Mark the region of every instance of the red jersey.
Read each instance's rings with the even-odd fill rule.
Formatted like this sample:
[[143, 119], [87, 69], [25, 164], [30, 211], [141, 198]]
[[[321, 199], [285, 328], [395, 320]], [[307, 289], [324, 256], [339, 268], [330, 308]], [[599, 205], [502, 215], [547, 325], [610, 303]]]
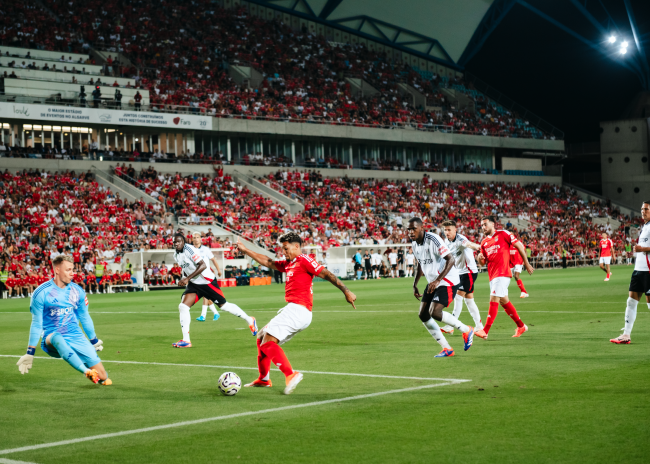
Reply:
[[523, 259], [519, 253], [519, 252], [514, 246], [510, 246], [510, 267], [512, 268], [516, 265], [522, 265], [523, 263]]
[[607, 238], [608, 239], [604, 239], [600, 240], [600, 257], [610, 257], [612, 256], [611, 252], [613, 247], [613, 243], [611, 239]]
[[281, 272], [286, 272], [285, 301], [289, 303], [294, 303], [304, 306], [311, 312], [313, 305], [313, 277], [321, 272], [324, 267], [311, 258], [306, 255], [302, 254], [290, 262], [286, 260], [274, 262], [275, 267]]
[[483, 239], [481, 243], [481, 252], [487, 262], [489, 280], [499, 277], [506, 277], [511, 278], [512, 276], [510, 269], [510, 249], [513, 244], [518, 242], [517, 238], [510, 232], [503, 230], [497, 230], [494, 234]]
[[8, 287], [13, 288], [13, 287], [18, 285], [15, 279], [11, 278], [9, 278], [5, 281], [5, 285]]
[[73, 278], [73, 281], [76, 283], [83, 283], [84, 281], [85, 275], [83, 274], [75, 274]]

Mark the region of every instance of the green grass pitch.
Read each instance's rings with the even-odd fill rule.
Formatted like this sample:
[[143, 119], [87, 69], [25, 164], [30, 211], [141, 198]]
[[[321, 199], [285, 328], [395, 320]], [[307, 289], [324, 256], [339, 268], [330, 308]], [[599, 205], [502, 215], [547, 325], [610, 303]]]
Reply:
[[[523, 278], [531, 297], [521, 301], [514, 281], [510, 287], [511, 298], [530, 330], [519, 339], [511, 338], [516, 326], [502, 309], [487, 341], [476, 338], [471, 351], [463, 352], [460, 334], [447, 337], [457, 353], [453, 358], [433, 359], [439, 348], [417, 318], [418, 303], [412, 295], [411, 278], [348, 283], [358, 297], [356, 311], [346, 304], [341, 293], [328, 283], [314, 283], [314, 317], [311, 327], [283, 346], [295, 369], [322, 373], [307, 373], [293, 395], [283, 396], [284, 378], [278, 370], [272, 371], [273, 389], [243, 389], [234, 397], [223, 397], [215, 386], [220, 373], [232, 369], [247, 383], [256, 377], [256, 345], [244, 322], [224, 312], [219, 321], [196, 322], [201, 306], [192, 308], [192, 349], [173, 349], [170, 344], [181, 338], [177, 307], [181, 291], [171, 291], [89, 296], [91, 316], [105, 348], [101, 354], [114, 386], [95, 386], [61, 360], [44, 359], [39, 347], [32, 371], [23, 377], [15, 365], [18, 356], [24, 354], [30, 322], [27, 299], [0, 301], [0, 426], [0, 458], [44, 464], [103, 462], [114, 463], [305, 462], [453, 462], [502, 463], [649, 462], [646, 446], [650, 441], [650, 314], [644, 301], [639, 304], [632, 345], [616, 346], [607, 341], [621, 333], [631, 267], [615, 266], [611, 282], [603, 283], [604, 273], [597, 268], [541, 271]], [[226, 297], [257, 318], [261, 328], [284, 303], [283, 286], [224, 289]], [[6, 454], [4, 450], [208, 418], [223, 419]], [[487, 274], [479, 275], [475, 296], [484, 319], [488, 308]], [[460, 384], [431, 379], [468, 379]], [[472, 322], [465, 307], [460, 320]], [[376, 376], [337, 375], [333, 373], [371, 374]], [[407, 391], [364, 397], [396, 390]], [[126, 361], [170, 364], [134, 364]]]

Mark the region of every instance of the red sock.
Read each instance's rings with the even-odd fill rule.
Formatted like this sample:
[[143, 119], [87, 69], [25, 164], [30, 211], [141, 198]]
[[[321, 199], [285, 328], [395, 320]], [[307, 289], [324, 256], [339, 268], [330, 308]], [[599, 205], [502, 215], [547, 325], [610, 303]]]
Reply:
[[261, 347], [261, 339], [257, 339], [258, 355], [257, 361], [258, 363], [258, 367], [260, 374], [259, 379], [261, 380], [265, 378], [269, 374], [271, 362], [271, 359], [262, 352]]
[[263, 344], [261, 347], [262, 352], [271, 359], [271, 360], [281, 371], [286, 376], [293, 374], [293, 370], [290, 363], [285, 354], [282, 348], [274, 342], [270, 341]]
[[522, 327], [525, 325], [524, 324], [519, 317], [517, 312], [516, 309], [511, 302], [506, 303], [508, 304], [502, 305], [504, 308], [506, 313], [510, 316], [515, 323], [516, 323], [517, 327]]
[[498, 302], [490, 302], [489, 307], [488, 317], [486, 319], [486, 323], [483, 329], [487, 335], [488, 332], [489, 333], [491, 327], [498, 313], [498, 309], [499, 305]]
[[520, 279], [516, 281], [522, 293], [527, 293], [525, 289], [524, 285], [521, 279]]

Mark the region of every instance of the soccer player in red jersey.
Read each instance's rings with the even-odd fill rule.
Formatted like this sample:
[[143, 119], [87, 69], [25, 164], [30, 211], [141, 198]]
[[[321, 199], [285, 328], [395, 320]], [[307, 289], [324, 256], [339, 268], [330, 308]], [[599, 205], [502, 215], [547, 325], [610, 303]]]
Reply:
[[499, 302], [518, 327], [513, 337], [519, 337], [529, 329], [520, 319], [516, 310], [508, 298], [508, 288], [512, 275], [510, 269], [510, 247], [514, 246], [521, 256], [528, 274], [533, 275], [534, 269], [528, 260], [523, 246], [512, 233], [504, 230], [495, 230], [496, 219], [492, 216], [487, 216], [482, 219], [482, 229], [486, 236], [481, 243], [481, 251], [478, 257], [480, 265], [487, 264], [490, 286], [490, 303], [488, 315], [484, 328], [476, 332], [477, 336], [487, 339], [490, 329], [498, 313]]
[[600, 267], [606, 273], [606, 277], [603, 281], [609, 281], [612, 274], [610, 268], [611, 260], [615, 258], [613, 244], [612, 240], [608, 237], [607, 233], [602, 232], [602, 238], [599, 243], [600, 247], [600, 257], [599, 261]]
[[286, 261], [275, 261], [266, 256], [249, 250], [238, 239], [237, 246], [241, 252], [247, 255], [262, 265], [274, 270], [286, 273], [285, 300], [288, 304], [263, 328], [259, 331], [257, 337], [259, 378], [244, 386], [249, 387], [271, 387], [270, 372], [271, 361], [275, 364], [286, 377], [286, 387], [283, 394], [291, 394], [303, 378], [303, 374], [294, 370], [280, 345], [284, 344], [295, 335], [308, 327], [312, 319], [313, 293], [313, 277], [317, 276], [331, 283], [342, 291], [347, 301], [355, 308], [356, 295], [349, 290], [339, 279], [317, 262], [301, 252], [302, 240], [298, 233], [288, 232], [279, 238]]
[[510, 267], [514, 278], [517, 284], [521, 291], [520, 298], [526, 298], [530, 295], [527, 293], [523, 283], [520, 278], [520, 275], [523, 268], [523, 260], [517, 249], [513, 245], [510, 248]]

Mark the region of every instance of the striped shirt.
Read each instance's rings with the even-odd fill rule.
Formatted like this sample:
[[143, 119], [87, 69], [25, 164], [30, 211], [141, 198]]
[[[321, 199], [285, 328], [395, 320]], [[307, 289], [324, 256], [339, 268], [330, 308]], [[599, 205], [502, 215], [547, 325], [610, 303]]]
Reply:
[[184, 276], [188, 276], [194, 273], [203, 261], [206, 265], [206, 269], [200, 274], [192, 279], [191, 282], [198, 285], [206, 285], [212, 282], [216, 277], [214, 273], [212, 272], [208, 258], [193, 246], [185, 243], [182, 253], [174, 252], [174, 258], [175, 260], [181, 268]]
[[[412, 247], [413, 253], [419, 264], [425, 277], [429, 283], [437, 279], [440, 274], [444, 269], [446, 265], [445, 257], [451, 253], [439, 235], [429, 232], [425, 232], [423, 243], [418, 245], [417, 241], [412, 241]], [[442, 286], [458, 286], [460, 282], [458, 269], [454, 265], [439, 285]]]

